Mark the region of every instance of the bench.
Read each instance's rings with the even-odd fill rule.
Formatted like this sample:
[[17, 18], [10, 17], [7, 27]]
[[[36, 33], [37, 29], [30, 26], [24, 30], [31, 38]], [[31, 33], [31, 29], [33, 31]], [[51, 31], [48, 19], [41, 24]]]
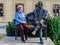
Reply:
[[[15, 34], [15, 40], [17, 40], [17, 37], [19, 36], [17, 36], [19, 28], [18, 30], [18, 27], [14, 26]], [[46, 21], [46, 27], [44, 28], [45, 32], [45, 37], [47, 41], [47, 19]], [[42, 29], [40, 29], [39, 33], [40, 31], [39, 35], [41, 36], [39, 36], [41, 43], [43, 39], [41, 38], [43, 37], [42, 34]], [[33, 29], [35, 27], [31, 26], [30, 29]], [[14, 21], [15, 23], [15, 18]]]

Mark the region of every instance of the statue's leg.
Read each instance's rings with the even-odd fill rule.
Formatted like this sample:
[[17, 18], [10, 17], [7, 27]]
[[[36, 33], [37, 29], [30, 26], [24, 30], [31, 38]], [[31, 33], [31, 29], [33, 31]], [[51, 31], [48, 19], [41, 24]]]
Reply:
[[45, 28], [45, 37], [47, 41], [47, 28]]
[[34, 30], [37, 31], [39, 30], [40, 26], [40, 24], [37, 24]]
[[39, 30], [40, 26], [41, 25], [37, 24], [33, 32], [32, 33], [34, 36], [38, 30]]
[[42, 30], [43, 28], [41, 26], [40, 33], [40, 44], [43, 44], [42, 34]]

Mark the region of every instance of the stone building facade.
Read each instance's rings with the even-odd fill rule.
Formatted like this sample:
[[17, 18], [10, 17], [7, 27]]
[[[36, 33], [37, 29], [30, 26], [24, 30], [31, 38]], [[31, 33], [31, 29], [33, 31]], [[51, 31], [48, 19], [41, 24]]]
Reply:
[[38, 1], [42, 1], [44, 6], [42, 7], [45, 8], [47, 11], [48, 9], [48, 12], [51, 16], [56, 15], [58, 15], [59, 17], [60, 11], [60, 0], [0, 0], [0, 25], [6, 25], [8, 22], [13, 20], [15, 16], [16, 9], [16, 5], [21, 4], [23, 4], [24, 8], [24, 10], [25, 14], [26, 14], [34, 10]]

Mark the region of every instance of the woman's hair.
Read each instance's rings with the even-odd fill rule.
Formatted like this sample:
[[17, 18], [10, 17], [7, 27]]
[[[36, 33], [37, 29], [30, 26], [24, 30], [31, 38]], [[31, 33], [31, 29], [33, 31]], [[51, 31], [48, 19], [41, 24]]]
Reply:
[[17, 9], [20, 9], [18, 8], [23, 7], [23, 5], [17, 5]]

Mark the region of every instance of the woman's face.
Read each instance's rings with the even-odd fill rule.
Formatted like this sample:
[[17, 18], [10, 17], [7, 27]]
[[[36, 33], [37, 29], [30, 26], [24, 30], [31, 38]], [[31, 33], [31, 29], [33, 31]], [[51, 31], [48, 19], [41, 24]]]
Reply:
[[23, 5], [18, 5], [17, 8], [19, 11], [23, 11]]

